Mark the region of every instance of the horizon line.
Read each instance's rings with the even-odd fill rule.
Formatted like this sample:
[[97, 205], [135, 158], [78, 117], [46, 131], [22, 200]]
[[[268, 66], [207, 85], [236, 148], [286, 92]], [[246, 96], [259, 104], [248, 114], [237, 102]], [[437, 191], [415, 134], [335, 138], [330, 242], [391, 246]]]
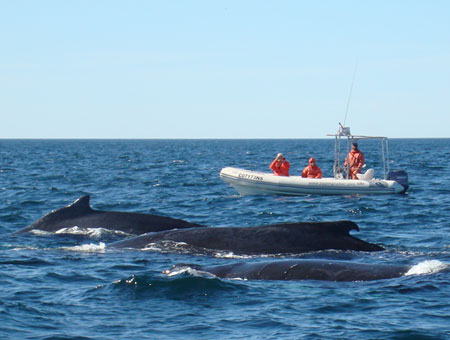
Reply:
[[[127, 137], [0, 137], [0, 140], [311, 140], [315, 139], [326, 140], [334, 140], [333, 135], [328, 137], [221, 137], [217, 138], [209, 137], [169, 137], [147, 138], [135, 137], [137, 138]], [[450, 139], [450, 137], [385, 137], [391, 139]]]

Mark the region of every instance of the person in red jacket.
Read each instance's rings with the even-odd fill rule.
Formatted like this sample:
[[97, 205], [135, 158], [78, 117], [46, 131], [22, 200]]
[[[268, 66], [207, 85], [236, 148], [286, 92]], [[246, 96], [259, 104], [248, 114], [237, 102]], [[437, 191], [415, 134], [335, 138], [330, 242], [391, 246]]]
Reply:
[[275, 159], [274, 159], [270, 165], [270, 169], [272, 169], [274, 173], [274, 175], [283, 176], [289, 176], [289, 172], [290, 164], [280, 152]]
[[358, 144], [356, 143], [352, 143], [352, 148], [345, 159], [344, 166], [345, 167], [349, 169], [349, 174], [351, 179], [358, 179], [357, 174], [360, 173], [362, 168], [364, 164], [364, 156], [362, 152], [358, 149]]
[[303, 171], [302, 172], [302, 177], [305, 178], [322, 178], [322, 172], [320, 168], [316, 165], [316, 163], [315, 159], [311, 157], [309, 160], [309, 165], [305, 167]]

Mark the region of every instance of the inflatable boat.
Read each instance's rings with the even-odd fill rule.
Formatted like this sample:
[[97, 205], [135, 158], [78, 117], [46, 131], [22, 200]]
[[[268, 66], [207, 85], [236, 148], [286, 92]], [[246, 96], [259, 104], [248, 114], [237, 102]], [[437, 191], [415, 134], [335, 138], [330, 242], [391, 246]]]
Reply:
[[[220, 176], [222, 180], [228, 183], [242, 195], [270, 194], [285, 195], [326, 194], [332, 195], [337, 194], [381, 194], [404, 193], [409, 188], [407, 173], [403, 170], [390, 171], [389, 166], [388, 143], [387, 137], [376, 137], [351, 135], [349, 127], [343, 127], [341, 124], [338, 133], [330, 135], [335, 137], [334, 163], [333, 166], [333, 178], [303, 178], [300, 176], [278, 176], [273, 174], [230, 167], [223, 168], [220, 172]], [[381, 140], [382, 169], [383, 175], [382, 179], [374, 178], [374, 169], [369, 169], [363, 174], [357, 174], [358, 179], [349, 179], [349, 169], [342, 166], [342, 158], [347, 154], [350, 149], [351, 143], [365, 139], [374, 139]], [[347, 138], [347, 148], [341, 147], [341, 140]]]
[[270, 173], [259, 172], [236, 168], [226, 167], [221, 170], [220, 176], [224, 181], [228, 183], [241, 195], [273, 194], [282, 195], [326, 194], [332, 195], [337, 194], [383, 194], [400, 193], [405, 192], [406, 188], [395, 180], [383, 179], [376, 179], [371, 177], [373, 173], [372, 169], [367, 170], [365, 174], [360, 176], [359, 180], [328, 178], [303, 178], [300, 176], [277, 176]]

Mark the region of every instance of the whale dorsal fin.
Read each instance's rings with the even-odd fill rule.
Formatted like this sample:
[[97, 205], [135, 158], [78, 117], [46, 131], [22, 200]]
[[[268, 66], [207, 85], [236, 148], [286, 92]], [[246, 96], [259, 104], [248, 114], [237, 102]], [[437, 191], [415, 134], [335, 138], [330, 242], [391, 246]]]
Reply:
[[320, 230], [321, 229], [329, 233], [343, 235], [350, 235], [350, 230], [360, 231], [359, 227], [358, 226], [355, 222], [347, 220], [338, 220], [340, 221], [318, 222], [315, 227]]
[[328, 233], [344, 235], [348, 235], [351, 230], [359, 231], [360, 230], [357, 224], [351, 221], [345, 220], [339, 220], [341, 221], [318, 222], [302, 222], [282, 224], [278, 226], [286, 226], [290, 228], [308, 230], [312, 232], [323, 233]]
[[83, 213], [92, 211], [91, 207], [90, 206], [90, 195], [87, 195], [80, 197], [67, 207], [70, 210], [74, 212]]
[[343, 234], [344, 234], [348, 235], [351, 230], [355, 230], [359, 232], [360, 231], [359, 227], [355, 222], [347, 220], [339, 220], [341, 221], [336, 221], [336, 224], [337, 228], [340, 228], [340, 232]]

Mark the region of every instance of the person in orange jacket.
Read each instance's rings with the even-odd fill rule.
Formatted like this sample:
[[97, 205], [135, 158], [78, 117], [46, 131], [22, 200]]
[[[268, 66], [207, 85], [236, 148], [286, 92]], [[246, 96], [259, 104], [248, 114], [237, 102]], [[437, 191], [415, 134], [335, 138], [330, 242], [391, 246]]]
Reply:
[[358, 179], [357, 174], [360, 173], [362, 168], [364, 164], [364, 156], [362, 152], [358, 149], [358, 145], [356, 142], [352, 143], [352, 148], [345, 159], [344, 166], [345, 167], [349, 169], [349, 174], [351, 179]]
[[289, 172], [290, 164], [280, 152], [275, 159], [274, 159], [270, 165], [270, 169], [272, 169], [274, 173], [274, 175], [283, 176], [289, 176]]
[[305, 178], [322, 178], [322, 172], [320, 168], [316, 165], [316, 163], [315, 159], [311, 157], [309, 160], [309, 165], [305, 167], [303, 171], [302, 172], [302, 177]]

